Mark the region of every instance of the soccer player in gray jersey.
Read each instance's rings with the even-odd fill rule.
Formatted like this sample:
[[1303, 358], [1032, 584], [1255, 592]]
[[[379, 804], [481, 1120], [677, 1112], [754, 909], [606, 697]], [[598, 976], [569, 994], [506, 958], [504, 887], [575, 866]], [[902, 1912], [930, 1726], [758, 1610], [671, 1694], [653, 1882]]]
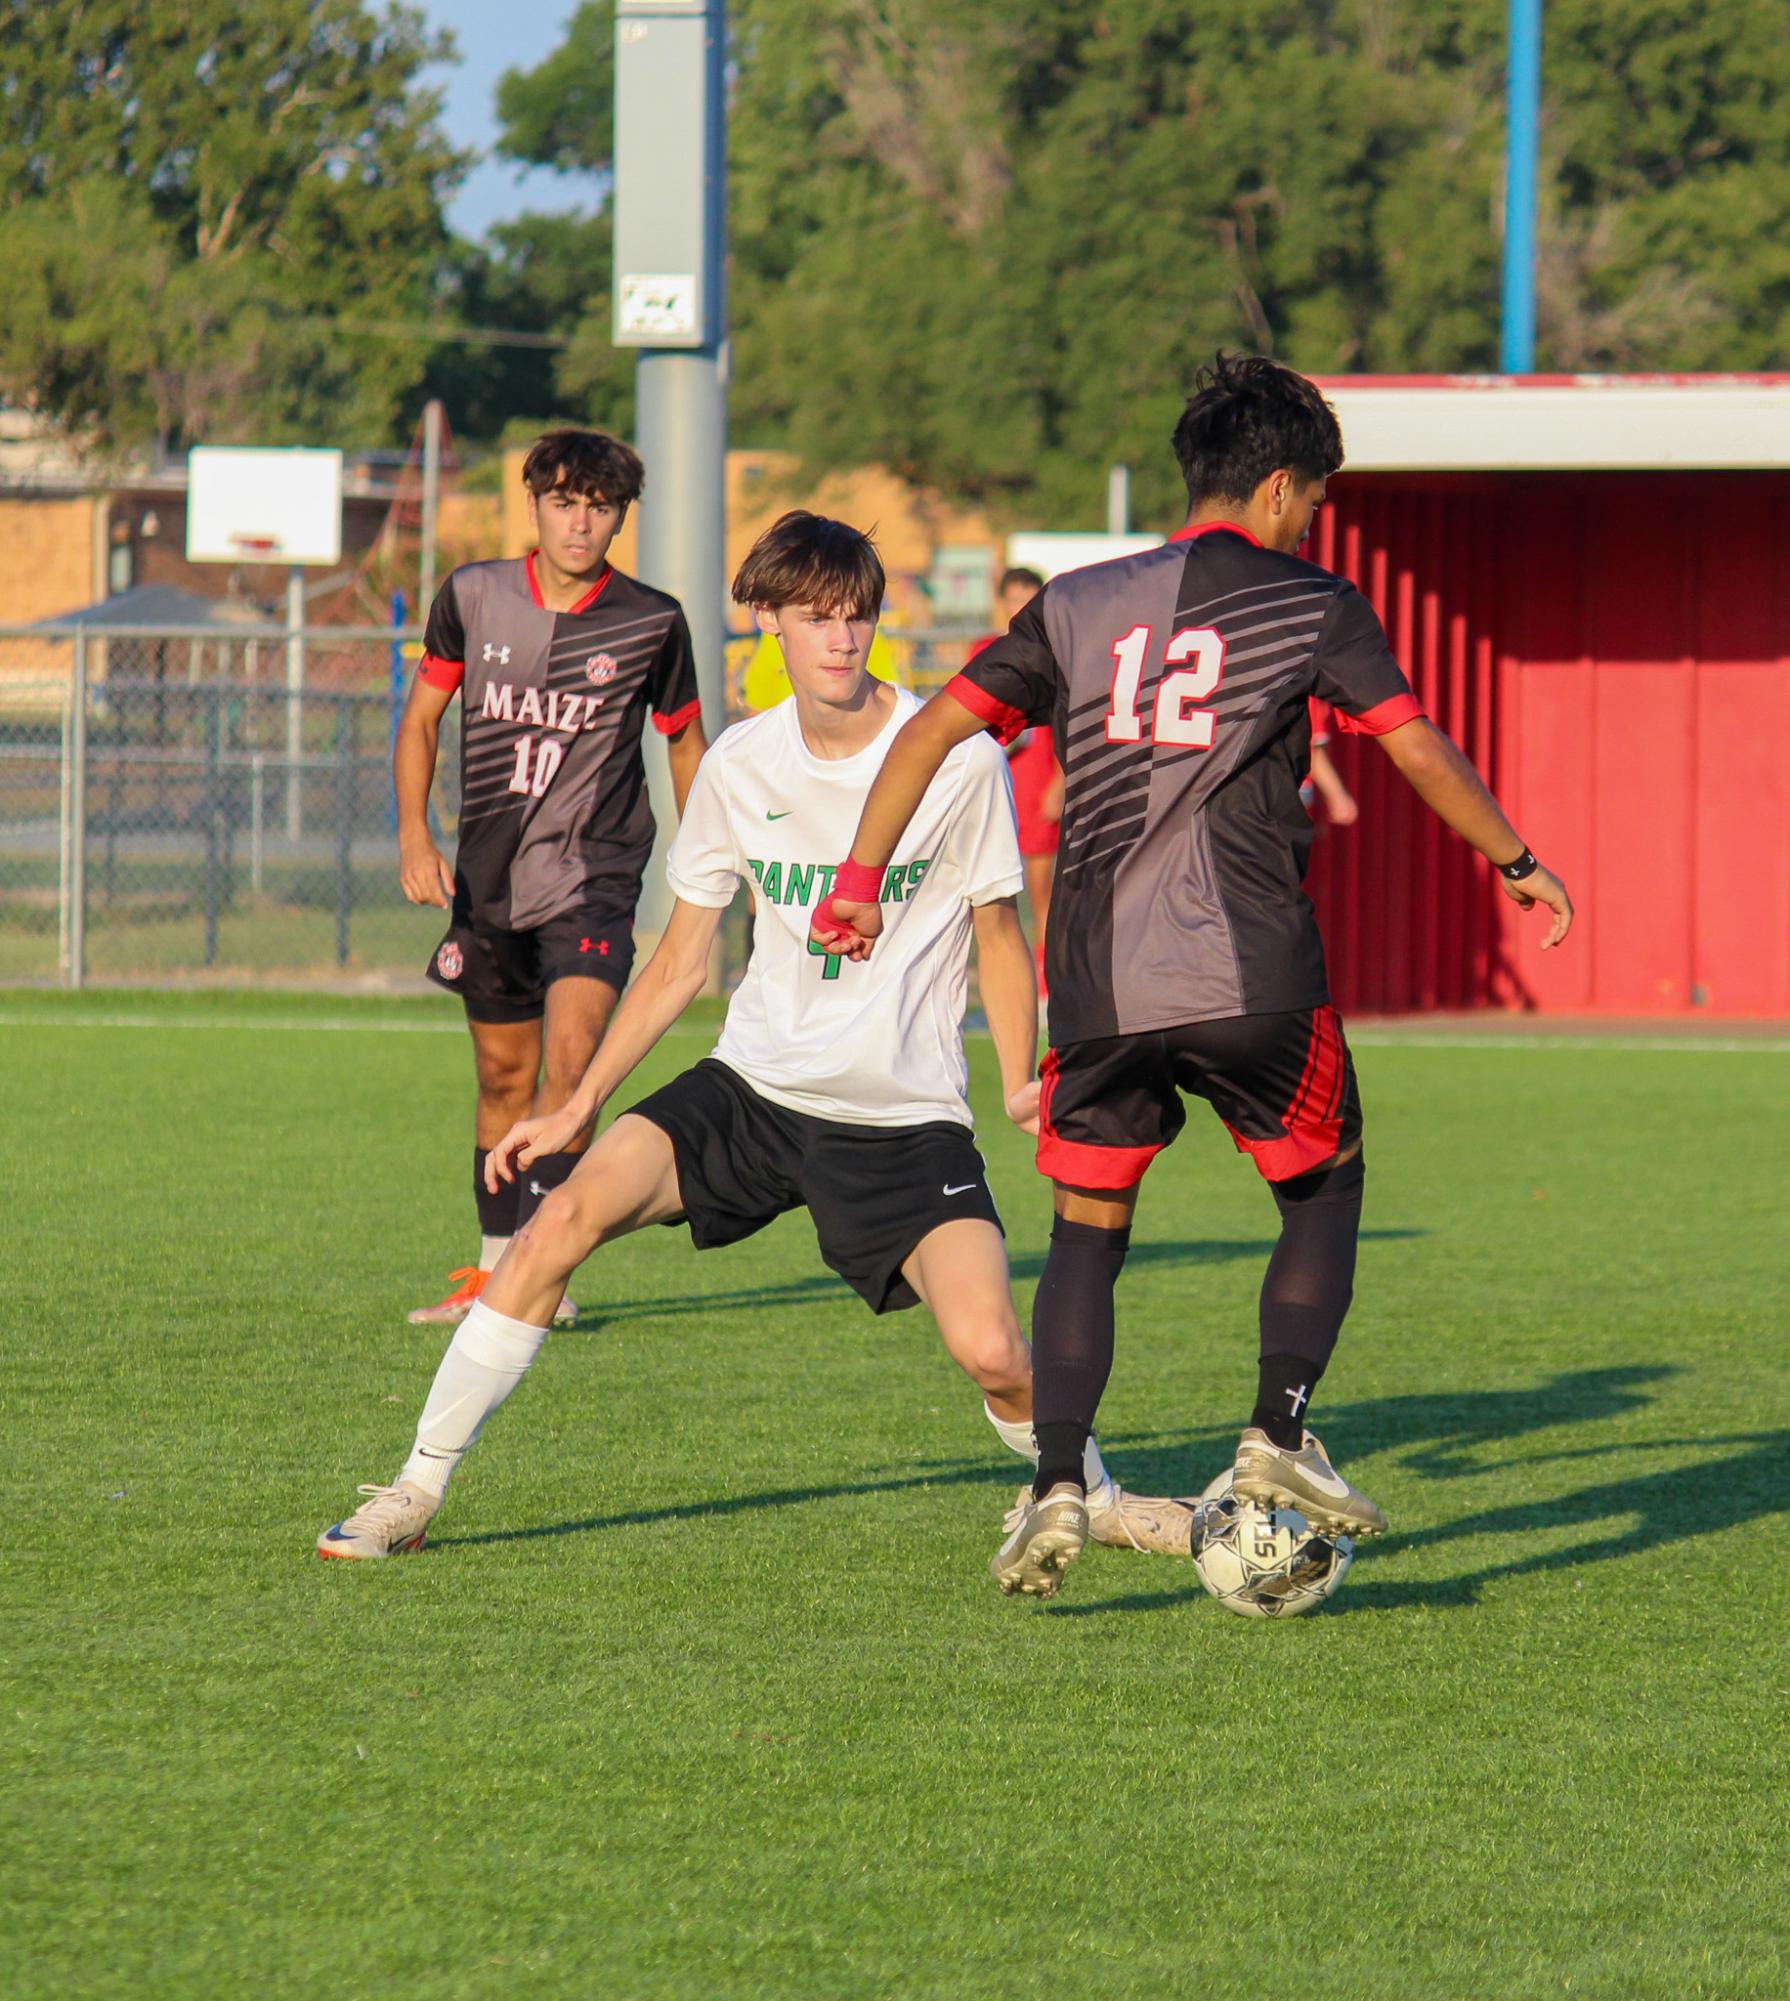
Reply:
[[[581, 1135], [493, 1195], [484, 1175], [486, 1152], [517, 1120], [558, 1111], [588, 1067], [630, 973], [639, 883], [655, 837], [640, 744], [647, 721], [665, 735], [679, 814], [705, 747], [689, 633], [678, 601], [614, 570], [607, 553], [643, 483], [642, 462], [628, 446], [597, 432], [559, 430], [540, 438], [523, 462], [529, 520], [539, 545], [524, 558], [462, 565], [449, 575], [429, 612], [423, 661], [398, 731], [394, 754], [402, 888], [409, 901], [450, 908], [450, 927], [431, 957], [427, 976], [461, 997], [472, 1038], [477, 1082], [473, 1186], [482, 1240], [478, 1261], [454, 1271], [448, 1296], [409, 1315], [410, 1321], [456, 1324], [468, 1313], [508, 1242], [548, 1191], [568, 1178], [587, 1143]], [[426, 821], [441, 716], [456, 693], [462, 698], [460, 830], [453, 865], [436, 849]]]
[[813, 927], [817, 943], [862, 959], [881, 932], [880, 872], [940, 760], [977, 730], [1050, 726], [1065, 773], [1062, 842], [1047, 951], [1051, 1048], [1044, 1062], [1038, 1164], [1055, 1184], [1056, 1224], [1034, 1307], [1034, 1421], [1040, 1462], [1032, 1499], [991, 1565], [1001, 1589], [1050, 1596], [1087, 1537], [1079, 1461], [1113, 1362], [1114, 1292], [1143, 1175], [1184, 1123], [1183, 1093], [1205, 1097], [1268, 1182], [1282, 1221], [1261, 1294], [1259, 1392], [1233, 1470], [1239, 1496], [1294, 1506], [1327, 1530], [1370, 1536], [1387, 1526], [1383, 1511], [1337, 1472], [1303, 1421], [1350, 1304], [1363, 1185], [1362, 1120], [1352, 1061], [1328, 993], [1321, 941], [1301, 884], [1313, 834], [1298, 793], [1308, 762], [1310, 697], [1332, 704], [1338, 727], [1371, 735], [1430, 808], [1492, 863], [1516, 902], [1552, 912], [1543, 949], [1562, 943], [1573, 915], [1563, 884], [1536, 861], [1458, 748], [1422, 714], [1371, 607], [1345, 580], [1296, 556], [1343, 449], [1335, 416], [1311, 382], [1267, 359], [1222, 357], [1201, 375], [1174, 437], [1191, 504], [1185, 525], [1160, 549], [1059, 577], [904, 728], [870, 791], [852, 848]]

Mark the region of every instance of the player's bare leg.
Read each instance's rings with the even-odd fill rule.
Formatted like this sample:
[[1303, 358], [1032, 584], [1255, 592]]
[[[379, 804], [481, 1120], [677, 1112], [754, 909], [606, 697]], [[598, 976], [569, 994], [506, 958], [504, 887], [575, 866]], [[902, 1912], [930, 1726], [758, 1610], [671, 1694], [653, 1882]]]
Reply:
[[493, 1196], [483, 1185], [484, 1154], [520, 1119], [528, 1117], [541, 1065], [542, 1033], [539, 1019], [516, 1022], [468, 1022], [473, 1048], [477, 1093], [475, 1116], [474, 1192], [480, 1220], [481, 1244], [478, 1260], [452, 1271], [449, 1293], [438, 1303], [409, 1312], [411, 1324], [457, 1324], [464, 1319], [514, 1233], [517, 1220], [517, 1188], [512, 1184]]
[[[618, 988], [607, 980], [581, 976], [556, 979], [547, 986], [542, 1038], [542, 1067], [531, 1106], [518, 1116], [547, 1116], [561, 1109], [571, 1097], [601, 1042], [619, 999]], [[516, 1229], [525, 1227], [547, 1194], [567, 1181], [583, 1156], [589, 1140], [582, 1134], [557, 1152], [540, 1155], [515, 1179]], [[576, 1318], [576, 1308], [569, 1299], [561, 1301], [554, 1318], [567, 1323]]]
[[484, 1291], [454, 1335], [427, 1398], [411, 1455], [392, 1487], [362, 1487], [368, 1499], [354, 1514], [325, 1531], [317, 1543], [320, 1556], [376, 1559], [419, 1549], [454, 1472], [492, 1414], [507, 1400], [539, 1353], [569, 1275], [597, 1245], [683, 1213], [670, 1138], [646, 1120], [624, 1115], [584, 1154], [570, 1181], [551, 1192], [505, 1254]]
[[518, 1235], [485, 1289], [484, 1303], [508, 1318], [544, 1327], [572, 1271], [600, 1245], [644, 1227], [673, 1220], [683, 1212], [670, 1136], [649, 1120], [624, 1113], [583, 1153], [570, 1179], [546, 1196]]

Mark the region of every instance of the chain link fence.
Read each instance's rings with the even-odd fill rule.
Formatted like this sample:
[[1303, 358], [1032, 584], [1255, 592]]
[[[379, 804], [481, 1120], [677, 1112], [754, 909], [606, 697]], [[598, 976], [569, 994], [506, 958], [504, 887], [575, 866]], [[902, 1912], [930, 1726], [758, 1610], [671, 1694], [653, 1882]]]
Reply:
[[[0, 628], [0, 982], [309, 979], [327, 975], [418, 977], [443, 918], [405, 902], [397, 878], [390, 746], [421, 638], [415, 629], [106, 628]], [[885, 633], [899, 680], [923, 694], [942, 684], [964, 657], [966, 635], [941, 632]], [[438, 843], [451, 855], [458, 823], [458, 703], [445, 714], [431, 812]], [[729, 711], [742, 712], [744, 652], [730, 646], [727, 683]]]

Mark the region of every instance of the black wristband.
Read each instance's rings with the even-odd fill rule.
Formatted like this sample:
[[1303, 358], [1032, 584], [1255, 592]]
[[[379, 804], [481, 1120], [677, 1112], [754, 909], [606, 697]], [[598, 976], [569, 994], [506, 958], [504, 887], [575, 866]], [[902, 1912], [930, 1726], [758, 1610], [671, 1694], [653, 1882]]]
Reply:
[[1519, 882], [1537, 871], [1540, 865], [1533, 852], [1525, 846], [1519, 856], [1509, 863], [1496, 865], [1500, 874], [1506, 881]]

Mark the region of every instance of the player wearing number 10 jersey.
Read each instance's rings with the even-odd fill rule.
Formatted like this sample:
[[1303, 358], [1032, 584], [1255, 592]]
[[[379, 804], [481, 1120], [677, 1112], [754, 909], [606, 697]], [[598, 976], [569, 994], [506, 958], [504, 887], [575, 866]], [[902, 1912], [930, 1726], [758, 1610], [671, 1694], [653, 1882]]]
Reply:
[[[666, 735], [679, 810], [705, 745], [687, 623], [676, 600], [613, 569], [607, 551], [642, 483], [643, 467], [631, 448], [599, 432], [550, 432], [530, 450], [522, 472], [538, 546], [523, 558], [466, 564], [449, 575], [429, 613], [422, 666], [398, 734], [395, 757], [403, 888], [413, 901], [451, 905], [450, 927], [430, 958], [428, 977], [461, 997], [473, 1041], [478, 1083], [473, 1178], [482, 1242], [479, 1260], [454, 1273], [457, 1289], [410, 1319], [453, 1323], [463, 1319], [504, 1246], [544, 1193], [572, 1172], [583, 1142], [537, 1165], [525, 1182], [493, 1196], [484, 1186], [484, 1153], [519, 1116], [558, 1109], [592, 1056], [632, 967], [634, 910], [654, 834], [641, 750], [646, 721]], [[460, 824], [453, 866], [435, 850], [424, 818], [440, 717], [457, 692], [462, 704]]]
[[1052, 1047], [1045, 1063], [1037, 1164], [1055, 1183], [1056, 1221], [1033, 1321], [1040, 1465], [1032, 1502], [992, 1565], [1002, 1589], [1050, 1595], [1085, 1531], [1075, 1458], [1113, 1366], [1114, 1290], [1143, 1176], [1184, 1123], [1184, 1093], [1206, 1098], [1271, 1187], [1282, 1221], [1261, 1294], [1258, 1396], [1236, 1458], [1234, 1489], [1243, 1499], [1288, 1501], [1324, 1529], [1371, 1535], [1386, 1526], [1382, 1510], [1337, 1474], [1303, 1420], [1350, 1303], [1362, 1192], [1361, 1113], [1352, 1062], [1328, 993], [1320, 935], [1301, 885], [1313, 830], [1300, 802], [1314, 696], [1332, 705], [1338, 726], [1373, 736], [1431, 809], [1498, 867], [1516, 901], [1554, 911], [1548, 945], [1563, 939], [1572, 913], [1562, 885], [1535, 861], [1461, 753], [1423, 716], [1370, 605], [1344, 580], [1296, 555], [1343, 451], [1336, 417], [1310, 382], [1269, 360], [1220, 358], [1188, 404], [1174, 439], [1191, 502], [1186, 524], [1160, 549], [1059, 577], [914, 720], [885, 760], [829, 905], [817, 914], [816, 941], [863, 958], [883, 928], [876, 893], [882, 867], [936, 764], [977, 730], [1051, 726], [1065, 775], [1062, 836], [1047, 953]]

